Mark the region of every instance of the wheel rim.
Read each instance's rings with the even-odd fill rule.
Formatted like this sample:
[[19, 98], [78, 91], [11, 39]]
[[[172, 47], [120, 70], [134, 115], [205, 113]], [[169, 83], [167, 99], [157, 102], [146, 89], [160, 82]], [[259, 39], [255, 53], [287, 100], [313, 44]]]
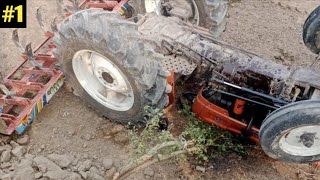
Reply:
[[[147, 13], [151, 13], [154, 12], [158, 15], [161, 15], [161, 11], [162, 7], [161, 0], [145, 0], [145, 9]], [[194, 8], [194, 16], [192, 20], [191, 20], [193, 24], [199, 25], [200, 24], [200, 20], [199, 13], [200, 15], [196, 2], [195, 4], [195, 0], [192, 0], [192, 5]]]
[[155, 12], [157, 15], [161, 15], [161, 0], [145, 0], [145, 9], [147, 13]]
[[312, 156], [319, 155], [320, 153], [320, 125], [315, 125], [313, 126], [308, 126], [300, 127], [293, 129], [290, 130], [281, 137], [279, 143], [279, 147], [285, 152], [292, 155], [297, 156]]
[[72, 64], [73, 70], [78, 81], [88, 94], [98, 102], [104, 106], [117, 111], [126, 111], [132, 108], [134, 101], [134, 95], [132, 87], [127, 78], [124, 74], [111, 60], [100, 54], [96, 52], [89, 50], [82, 50], [77, 52], [74, 56], [72, 60]]

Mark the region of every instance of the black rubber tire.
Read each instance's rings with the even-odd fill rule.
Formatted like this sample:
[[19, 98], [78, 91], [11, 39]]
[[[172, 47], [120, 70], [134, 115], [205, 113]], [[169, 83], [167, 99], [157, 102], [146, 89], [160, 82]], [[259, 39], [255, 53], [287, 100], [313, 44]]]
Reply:
[[[159, 65], [159, 60], [157, 55], [148, 44], [139, 39], [140, 35], [137, 30], [137, 24], [121, 19], [120, 15], [97, 9], [87, 9], [78, 12], [64, 20], [60, 26], [59, 32], [55, 34], [54, 41], [56, 45], [55, 55], [59, 60], [66, 77], [67, 82], [74, 88], [74, 94], [78, 95], [84, 100], [88, 102], [91, 107], [95, 108], [100, 115], [107, 117], [114, 121], [131, 125], [138, 124], [140, 125], [146, 123], [144, 118], [145, 112], [144, 107], [149, 106], [155, 109], [163, 109], [168, 103], [169, 99], [166, 93], [167, 83], [166, 77], [171, 74]], [[110, 109], [102, 105], [87, 93], [80, 84], [75, 76], [72, 66], [72, 61], [74, 54], [78, 51], [84, 49], [95, 51], [111, 60], [125, 74], [133, 89], [134, 97], [134, 105], [130, 110], [121, 112]]]
[[320, 100], [308, 100], [294, 103], [288, 105], [280, 108], [275, 111], [268, 116], [263, 123], [260, 129], [260, 141], [262, 148], [266, 154], [275, 159], [295, 163], [309, 163], [316, 162], [320, 161], [320, 155], [310, 156], [295, 156], [284, 151], [280, 148], [279, 143], [281, 137], [285, 134], [292, 129], [303, 126], [320, 125], [319, 110], [320, 112]]
[[[195, 0], [195, 2], [198, 8], [199, 12], [200, 19], [199, 26], [204, 27], [209, 29], [213, 36], [218, 37], [222, 34], [221, 33], [225, 31], [226, 25], [226, 19], [228, 8], [228, 0]], [[145, 7], [145, 3], [144, 5], [145, 0], [131, 0], [130, 5], [137, 11], [136, 14], [145, 14], [146, 12]], [[166, 0], [169, 1], [171, 0]]]
[[228, 8], [228, 0], [194, 0], [197, 5], [199, 10], [200, 16], [200, 21], [199, 26], [203, 27], [208, 28], [213, 35], [213, 36], [218, 37], [222, 34], [221, 33], [225, 31], [226, 27], [226, 19]]
[[318, 54], [320, 53], [320, 6], [318, 6], [309, 16], [305, 22], [303, 29], [303, 39], [305, 44], [313, 53]]

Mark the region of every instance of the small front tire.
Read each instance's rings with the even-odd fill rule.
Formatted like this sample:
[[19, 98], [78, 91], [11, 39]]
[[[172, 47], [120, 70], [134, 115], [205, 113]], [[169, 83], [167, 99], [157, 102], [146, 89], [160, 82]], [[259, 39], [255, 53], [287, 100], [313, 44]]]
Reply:
[[320, 100], [309, 100], [307, 101], [302, 101], [290, 104], [279, 109], [270, 114], [265, 120], [260, 129], [260, 142], [263, 149], [266, 154], [275, 159], [295, 163], [311, 163], [320, 161], [320, 113], [319, 115], [320, 107]]

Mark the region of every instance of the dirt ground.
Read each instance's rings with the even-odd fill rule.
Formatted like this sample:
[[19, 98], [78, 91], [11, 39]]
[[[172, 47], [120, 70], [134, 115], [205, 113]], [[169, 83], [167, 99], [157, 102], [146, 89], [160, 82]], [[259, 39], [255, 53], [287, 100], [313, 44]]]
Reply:
[[[29, 153], [34, 155], [65, 154], [71, 155], [82, 161], [89, 159], [101, 163], [102, 159], [109, 158], [114, 160], [116, 167], [128, 158], [129, 150], [126, 135], [122, 131], [111, 136], [109, 132], [114, 126], [109, 120], [98, 117], [96, 113], [83, 102], [72, 94], [62, 89], [38, 117], [32, 126], [26, 133], [30, 138], [28, 149]], [[228, 43], [253, 52], [271, 60], [286, 64], [309, 65], [316, 57], [304, 45], [302, 39], [302, 27], [305, 19], [314, 8], [320, 4], [318, 0], [242, 0], [232, 0], [229, 13], [227, 31], [222, 35], [222, 39]], [[142, 179], [146, 178], [161, 179], [311, 179], [320, 180], [320, 170], [308, 165], [295, 165], [275, 161], [265, 155], [258, 146], [250, 151], [248, 157], [242, 157], [232, 154], [201, 165], [205, 167], [205, 172], [201, 172], [196, 169], [197, 164], [186, 162], [175, 163], [171, 162], [163, 162], [150, 168], [155, 174], [149, 177], [145, 171], [138, 173], [128, 179]], [[33, 46], [40, 43], [44, 38], [35, 17], [36, 8], [41, 6], [44, 18], [48, 25], [57, 13], [55, 0], [28, 0], [28, 29], [20, 29], [21, 41], [25, 44], [32, 42]], [[0, 29], [0, 69], [3, 74], [7, 74], [20, 60], [18, 51], [11, 40], [11, 29]], [[105, 170], [101, 170], [102, 175], [107, 172]]]

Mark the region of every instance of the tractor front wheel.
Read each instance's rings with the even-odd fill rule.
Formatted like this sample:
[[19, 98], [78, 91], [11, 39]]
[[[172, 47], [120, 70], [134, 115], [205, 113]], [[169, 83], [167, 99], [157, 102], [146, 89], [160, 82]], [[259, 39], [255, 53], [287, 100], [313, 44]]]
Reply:
[[261, 145], [266, 154], [273, 158], [288, 162], [301, 163], [311, 163], [320, 161], [320, 113], [319, 115], [320, 107], [320, 100], [309, 100], [307, 101], [302, 101], [290, 104], [279, 109], [270, 114], [265, 120], [260, 130], [260, 139]]

